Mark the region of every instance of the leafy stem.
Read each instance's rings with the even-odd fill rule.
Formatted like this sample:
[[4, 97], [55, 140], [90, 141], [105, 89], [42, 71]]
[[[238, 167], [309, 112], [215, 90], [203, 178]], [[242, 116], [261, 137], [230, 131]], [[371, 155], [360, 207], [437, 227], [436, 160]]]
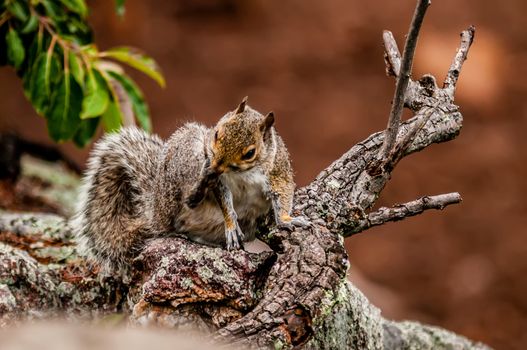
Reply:
[[[0, 65], [12, 65], [23, 80], [24, 93], [38, 113], [46, 118], [50, 137], [57, 142], [72, 140], [81, 147], [92, 141], [101, 120], [106, 131], [115, 131], [122, 125], [138, 124], [149, 132], [151, 127], [148, 109], [143, 94], [138, 87], [124, 72], [120, 64], [124, 64], [139, 70], [149, 76], [164, 87], [165, 81], [160, 69], [154, 60], [138, 50], [127, 47], [119, 47], [100, 52], [92, 39], [92, 32], [87, 21], [88, 8], [84, 0], [8, 0], [0, 4]], [[117, 0], [116, 5], [117, 12], [123, 14], [124, 0]]]

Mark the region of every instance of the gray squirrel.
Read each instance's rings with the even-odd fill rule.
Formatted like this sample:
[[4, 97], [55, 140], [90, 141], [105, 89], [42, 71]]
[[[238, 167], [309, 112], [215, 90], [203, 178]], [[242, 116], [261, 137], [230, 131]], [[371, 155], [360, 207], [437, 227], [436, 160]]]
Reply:
[[288, 152], [281, 138], [274, 129], [274, 116], [272, 112], [265, 116], [248, 106], [246, 97], [236, 109], [224, 115], [213, 129], [196, 123], [188, 123], [176, 130], [166, 142], [135, 127], [124, 128], [118, 133], [108, 134], [96, 144], [89, 158], [76, 213], [71, 222], [81, 250], [105, 269], [127, 270], [147, 239], [176, 233], [185, 235], [193, 241], [213, 245], [225, 245], [227, 249], [240, 249], [244, 242], [254, 240], [258, 220], [273, 211], [275, 223], [284, 228], [308, 224], [304, 219], [290, 217], [295, 186]]

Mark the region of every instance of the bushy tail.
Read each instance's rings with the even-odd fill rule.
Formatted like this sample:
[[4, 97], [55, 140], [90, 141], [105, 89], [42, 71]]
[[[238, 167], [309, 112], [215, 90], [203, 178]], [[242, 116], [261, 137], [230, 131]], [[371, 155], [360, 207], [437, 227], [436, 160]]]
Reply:
[[80, 251], [93, 259], [105, 269], [126, 269], [138, 249], [148, 234], [148, 206], [147, 199], [151, 192], [151, 188], [155, 180], [158, 162], [164, 144], [158, 137], [149, 135], [134, 127], [121, 129], [120, 133], [107, 135], [95, 145], [89, 159], [78, 202], [77, 211], [71, 222], [78, 241]]

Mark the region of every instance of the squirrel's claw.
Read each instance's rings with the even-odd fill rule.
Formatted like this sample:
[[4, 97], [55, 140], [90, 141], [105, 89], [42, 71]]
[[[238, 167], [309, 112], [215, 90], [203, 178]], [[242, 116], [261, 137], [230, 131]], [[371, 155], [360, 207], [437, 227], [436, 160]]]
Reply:
[[277, 223], [277, 225], [276, 225], [279, 230], [285, 230], [290, 232], [294, 231], [294, 227], [292, 223], [290, 222], [280, 221], [282, 222]]
[[226, 242], [226, 246], [227, 250], [232, 250], [243, 249], [243, 240], [245, 236], [238, 224], [237, 222], [235, 226], [232, 230], [227, 228], [225, 230]]
[[290, 221], [281, 221], [277, 223], [277, 228], [281, 230], [286, 230], [290, 232], [294, 231], [295, 226], [296, 227], [303, 228], [307, 228], [311, 226], [313, 224], [303, 217], [299, 216], [300, 217], [292, 217]]
[[291, 224], [296, 227], [303, 228], [307, 228], [312, 226], [312, 223], [304, 217], [303, 216], [299, 216], [297, 217], [293, 217], [291, 221]]

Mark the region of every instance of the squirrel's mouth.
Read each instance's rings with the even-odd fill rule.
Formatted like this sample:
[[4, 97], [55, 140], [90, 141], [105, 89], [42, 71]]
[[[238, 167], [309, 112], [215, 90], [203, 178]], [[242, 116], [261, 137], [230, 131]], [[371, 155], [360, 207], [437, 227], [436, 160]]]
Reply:
[[239, 166], [234, 164], [230, 164], [228, 167], [228, 169], [232, 171], [237, 172], [242, 170]]
[[230, 172], [239, 172], [244, 170], [243, 168], [236, 164], [232, 163], [227, 165], [225, 164], [215, 164], [213, 163], [211, 167], [212, 172], [218, 175], [219, 175]]

